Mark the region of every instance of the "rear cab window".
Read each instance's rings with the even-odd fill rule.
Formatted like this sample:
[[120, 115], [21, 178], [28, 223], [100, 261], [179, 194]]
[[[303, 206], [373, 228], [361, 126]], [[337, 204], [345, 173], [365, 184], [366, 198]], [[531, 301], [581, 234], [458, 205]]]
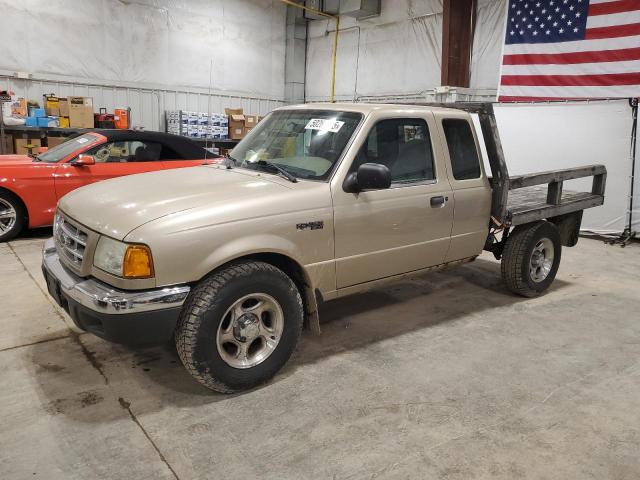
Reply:
[[455, 180], [467, 180], [480, 178], [481, 174], [480, 159], [473, 133], [470, 123], [463, 119], [455, 119], [451, 118], [442, 120], [442, 124], [445, 135], [450, 158], [453, 176]]

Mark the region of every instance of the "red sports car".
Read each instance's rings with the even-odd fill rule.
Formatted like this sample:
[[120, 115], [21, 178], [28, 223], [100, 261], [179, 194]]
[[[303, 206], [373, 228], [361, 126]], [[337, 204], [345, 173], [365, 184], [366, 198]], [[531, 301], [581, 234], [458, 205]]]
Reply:
[[31, 228], [51, 225], [58, 200], [67, 193], [84, 185], [115, 177], [166, 169], [194, 166], [209, 162], [213, 163], [220, 160], [187, 138], [165, 133], [124, 130], [95, 130], [73, 138], [34, 157], [23, 155], [0, 155], [0, 243], [16, 236], [25, 227]]

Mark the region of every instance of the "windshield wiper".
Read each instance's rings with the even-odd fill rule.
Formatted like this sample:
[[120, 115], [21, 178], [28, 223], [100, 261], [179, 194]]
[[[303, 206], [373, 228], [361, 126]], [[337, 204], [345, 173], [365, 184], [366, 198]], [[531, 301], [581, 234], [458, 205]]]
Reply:
[[257, 160], [256, 164], [264, 166], [269, 167], [275, 170], [287, 179], [293, 183], [297, 183], [297, 178], [292, 174], [283, 168], [276, 164], [266, 160]]

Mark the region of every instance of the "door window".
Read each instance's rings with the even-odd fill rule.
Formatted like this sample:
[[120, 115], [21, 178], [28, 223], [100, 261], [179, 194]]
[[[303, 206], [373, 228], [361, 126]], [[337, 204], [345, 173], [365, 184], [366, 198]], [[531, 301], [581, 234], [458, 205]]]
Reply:
[[364, 145], [360, 150], [350, 170], [355, 171], [361, 165], [365, 163], [375, 163], [387, 166], [391, 172], [392, 184], [399, 185], [430, 181], [435, 180], [435, 176], [432, 147], [427, 123], [422, 119], [391, 119], [378, 122], [371, 130]]
[[481, 174], [479, 157], [470, 124], [466, 120], [458, 119], [446, 119], [442, 122], [448, 147], [451, 163], [453, 175], [456, 180], [463, 180], [479, 178]]
[[130, 141], [120, 141], [118, 142], [108, 142], [86, 152], [94, 157], [96, 163], [111, 163], [140, 162], [159, 161], [162, 148], [161, 144], [152, 142]]

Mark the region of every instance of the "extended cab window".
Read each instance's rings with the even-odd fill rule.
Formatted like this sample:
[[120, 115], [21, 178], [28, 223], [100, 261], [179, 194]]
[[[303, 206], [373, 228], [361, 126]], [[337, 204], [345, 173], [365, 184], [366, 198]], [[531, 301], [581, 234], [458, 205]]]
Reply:
[[479, 178], [481, 174], [479, 157], [470, 124], [466, 120], [458, 119], [445, 119], [442, 123], [446, 138], [450, 157], [453, 175], [456, 180], [463, 180]]
[[359, 152], [350, 171], [355, 171], [361, 165], [365, 163], [375, 163], [387, 166], [391, 172], [392, 184], [402, 184], [429, 181], [435, 179], [432, 148], [428, 127], [425, 121], [421, 119], [391, 119], [379, 121], [371, 130], [365, 143]]
[[162, 145], [154, 142], [128, 141], [120, 141], [106, 143], [88, 151], [87, 154], [92, 155], [97, 163], [108, 163], [139, 162], [158, 161], [160, 157], [160, 153], [162, 149]]

